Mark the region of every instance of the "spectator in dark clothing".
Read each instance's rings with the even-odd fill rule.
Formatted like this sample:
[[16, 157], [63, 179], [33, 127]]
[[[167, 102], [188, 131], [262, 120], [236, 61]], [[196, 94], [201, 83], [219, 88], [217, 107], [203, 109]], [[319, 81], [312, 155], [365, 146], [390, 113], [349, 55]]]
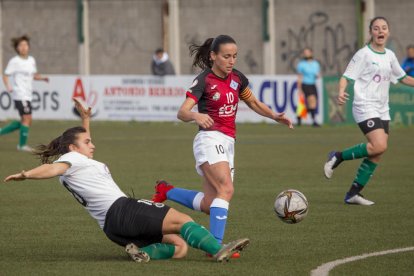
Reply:
[[170, 75], [175, 75], [175, 71], [173, 65], [169, 59], [169, 58], [168, 54], [162, 49], [160, 48], [155, 51], [155, 52], [153, 56], [153, 59], [151, 67], [153, 75], [161, 76]]
[[414, 77], [414, 45], [409, 45], [407, 48], [407, 56], [404, 60], [401, 67], [403, 68], [403, 69], [409, 76]]

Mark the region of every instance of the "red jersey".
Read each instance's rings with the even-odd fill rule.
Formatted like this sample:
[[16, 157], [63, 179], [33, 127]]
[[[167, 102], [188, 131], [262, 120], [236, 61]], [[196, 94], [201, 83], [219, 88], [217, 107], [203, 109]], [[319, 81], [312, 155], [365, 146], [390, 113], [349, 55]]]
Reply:
[[198, 105], [198, 112], [201, 113], [207, 114], [215, 121], [212, 127], [202, 130], [214, 130], [219, 131], [231, 137], [235, 138], [236, 130], [235, 122], [239, 99], [245, 99], [246, 94], [250, 94], [250, 90], [246, 89], [249, 83], [248, 79], [240, 72], [234, 69], [227, 77], [222, 78], [214, 74], [210, 68], [208, 68], [198, 75], [190, 88], [186, 93], [187, 97], [191, 97]]

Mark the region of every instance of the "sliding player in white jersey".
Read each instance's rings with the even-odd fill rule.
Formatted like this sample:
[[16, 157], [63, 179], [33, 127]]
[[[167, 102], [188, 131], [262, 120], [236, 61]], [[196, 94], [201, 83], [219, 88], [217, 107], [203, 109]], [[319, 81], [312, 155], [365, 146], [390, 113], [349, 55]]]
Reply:
[[60, 181], [75, 198], [81, 204], [85, 207], [92, 217], [96, 219], [108, 238], [119, 245], [124, 246], [128, 254], [137, 262], [147, 262], [151, 259], [158, 259], [181, 258], [185, 256], [188, 248], [186, 242], [191, 246], [202, 250], [213, 255], [216, 261], [228, 260], [232, 254], [241, 250], [250, 243], [248, 239], [240, 239], [221, 246], [207, 229], [193, 221], [189, 216], [179, 212], [161, 203], [155, 203], [149, 200], [129, 198], [123, 193], [114, 181], [108, 168], [105, 164], [92, 159], [95, 149], [91, 139], [89, 128], [91, 109], [84, 109], [80, 103], [75, 100], [77, 109], [81, 115], [83, 126], [68, 129], [60, 136], [53, 140], [47, 145], [40, 145], [36, 153], [44, 164], [36, 168], [6, 177], [5, 182], [13, 180], [18, 181], [28, 179], [45, 179], [60, 176]]
[[383, 17], [377, 17], [371, 20], [369, 28], [371, 38], [368, 44], [357, 52], [353, 57], [339, 83], [338, 105], [344, 105], [350, 96], [345, 92], [349, 79], [355, 81], [354, 86], [353, 115], [355, 120], [369, 142], [362, 143], [346, 149], [341, 152], [335, 151], [330, 153], [324, 167], [324, 171], [326, 178], [330, 179], [333, 174], [333, 170], [343, 161], [364, 158], [350, 189], [346, 195], [344, 201], [348, 204], [371, 205], [375, 203], [362, 197], [360, 192], [368, 182], [387, 147], [390, 116], [388, 103], [390, 82], [396, 83], [399, 81], [410, 86], [414, 86], [414, 78], [407, 76], [401, 67], [394, 53], [385, 47], [388, 38], [390, 34], [388, 21]]
[[[26, 35], [12, 39], [12, 43], [17, 55], [10, 60], [5, 70], [3, 77], [3, 81], [8, 92], [12, 93], [16, 109], [17, 109], [21, 118], [20, 122], [18, 121], [13, 121], [4, 127], [0, 129], [0, 135], [8, 134], [16, 130], [20, 130], [20, 136], [19, 143], [17, 147], [18, 150], [31, 152], [32, 148], [27, 145], [28, 132], [32, 122], [32, 108], [31, 104], [33, 91], [32, 86], [33, 79], [36, 80], [49, 81], [49, 79], [38, 74], [35, 59], [31, 56], [29, 56], [30, 44], [30, 38]], [[11, 78], [11, 85], [10, 82], [10, 76]]]

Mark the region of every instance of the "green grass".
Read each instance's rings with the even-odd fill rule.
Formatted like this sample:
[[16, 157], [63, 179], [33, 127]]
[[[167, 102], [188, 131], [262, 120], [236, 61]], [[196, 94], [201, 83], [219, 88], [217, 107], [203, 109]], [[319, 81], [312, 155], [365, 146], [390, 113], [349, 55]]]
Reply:
[[[280, 126], [261, 124], [240, 124], [238, 128], [238, 137], [236, 145], [236, 168], [235, 193], [231, 206], [225, 240], [243, 237], [251, 238], [251, 246], [242, 254], [242, 258], [226, 264], [217, 264], [210, 261], [199, 251], [191, 249], [187, 258], [183, 260], [155, 261], [143, 265], [134, 263], [128, 259], [122, 248], [110, 242], [94, 221], [57, 180], [0, 183], [0, 275], [38, 274], [81, 275], [137, 274], [144, 275], [309, 275], [310, 271], [323, 263], [360, 254], [403, 247], [414, 246], [414, 148], [413, 144], [414, 128], [392, 128], [388, 150], [364, 194], [377, 204], [369, 207], [343, 205], [343, 198], [361, 161], [343, 163], [329, 182], [323, 178], [322, 169], [328, 151], [347, 147], [365, 140], [357, 127], [329, 127], [317, 128], [303, 127], [291, 131]], [[107, 163], [115, 180], [125, 192], [144, 198], [151, 198], [155, 179], [166, 179], [179, 186], [194, 189], [200, 189], [200, 179], [195, 171], [191, 143], [197, 128], [193, 124], [92, 122], [92, 135], [97, 149], [95, 159]], [[414, 270], [414, 252], [410, 252], [371, 258], [339, 266], [332, 271], [331, 275], [411, 275]], [[273, 213], [273, 203], [276, 195], [286, 188], [294, 188], [303, 192], [311, 203], [307, 219], [296, 225], [283, 224]], [[0, 177], [36, 166], [39, 162], [33, 156], [15, 151], [18, 133], [0, 137]], [[28, 139], [32, 145], [48, 142], [75, 122], [35, 122]], [[208, 217], [172, 203], [169, 205], [189, 214], [198, 222], [208, 225]]]

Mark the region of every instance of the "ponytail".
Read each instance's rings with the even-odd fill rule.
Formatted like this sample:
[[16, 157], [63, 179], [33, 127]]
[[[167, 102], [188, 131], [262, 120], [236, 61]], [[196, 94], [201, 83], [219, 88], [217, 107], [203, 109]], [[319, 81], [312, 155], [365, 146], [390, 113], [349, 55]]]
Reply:
[[38, 156], [42, 164], [49, 164], [56, 160], [62, 155], [69, 152], [69, 145], [74, 144], [77, 138], [77, 134], [86, 132], [86, 129], [82, 127], [74, 127], [67, 130], [60, 136], [54, 139], [47, 145], [42, 144], [36, 147], [34, 154]]
[[210, 68], [212, 67], [212, 63], [210, 59], [210, 51], [211, 45], [214, 39], [212, 38], [208, 38], [202, 45], [192, 44], [189, 47], [190, 52], [190, 56], [194, 56], [192, 67], [198, 67], [202, 69]]
[[192, 67], [198, 67], [202, 69], [211, 68], [212, 66], [212, 62], [210, 58], [210, 52], [218, 53], [220, 49], [220, 45], [229, 43], [236, 44], [235, 40], [231, 37], [227, 35], [220, 35], [215, 38], [209, 38], [201, 45], [194, 44], [190, 44], [189, 48], [190, 52], [190, 56], [194, 56]]

